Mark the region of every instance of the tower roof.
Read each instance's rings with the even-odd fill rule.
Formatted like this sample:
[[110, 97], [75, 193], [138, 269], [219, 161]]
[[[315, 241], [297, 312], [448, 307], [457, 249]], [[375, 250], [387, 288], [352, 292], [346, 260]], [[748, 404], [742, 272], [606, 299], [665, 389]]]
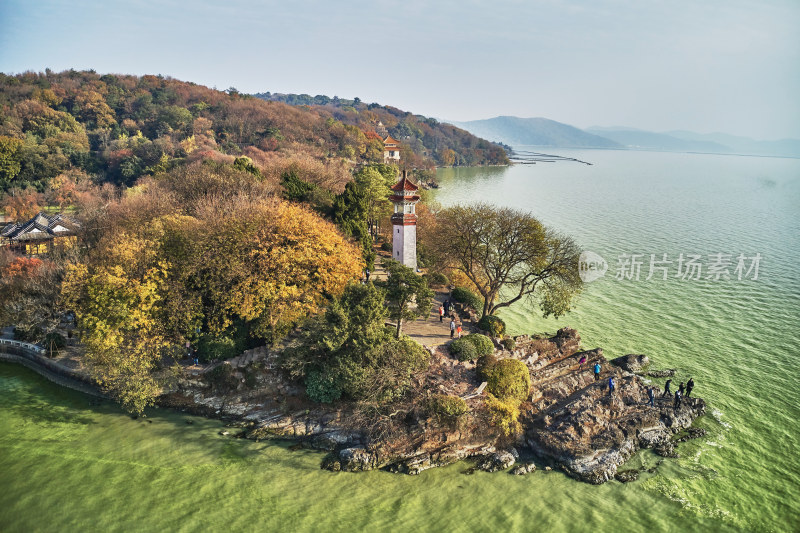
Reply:
[[384, 144], [391, 144], [399, 146], [399, 141], [398, 141], [390, 136], [388, 134], [387, 137], [383, 140]]
[[420, 188], [410, 180], [407, 176], [405, 170], [400, 180], [390, 188], [395, 191], [415, 191]]

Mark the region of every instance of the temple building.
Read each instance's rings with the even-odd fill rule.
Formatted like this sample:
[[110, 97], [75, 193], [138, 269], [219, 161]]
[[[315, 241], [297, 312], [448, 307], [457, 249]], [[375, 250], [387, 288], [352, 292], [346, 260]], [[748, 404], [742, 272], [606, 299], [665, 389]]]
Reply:
[[0, 246], [15, 252], [28, 255], [41, 255], [49, 252], [55, 247], [69, 248], [77, 244], [77, 235], [80, 225], [69, 217], [61, 214], [50, 215], [41, 212], [25, 223], [10, 223], [0, 228]]
[[391, 188], [394, 193], [388, 198], [394, 205], [394, 212], [391, 218], [392, 224], [392, 237], [393, 247], [392, 258], [404, 265], [416, 271], [417, 267], [416, 240], [416, 230], [417, 218], [414, 207], [421, 197], [417, 194], [418, 186], [408, 179], [407, 172], [403, 171], [401, 179]]
[[384, 147], [384, 163], [391, 164], [389, 163], [399, 164], [400, 160], [400, 142], [387, 135], [385, 139], [383, 139]]

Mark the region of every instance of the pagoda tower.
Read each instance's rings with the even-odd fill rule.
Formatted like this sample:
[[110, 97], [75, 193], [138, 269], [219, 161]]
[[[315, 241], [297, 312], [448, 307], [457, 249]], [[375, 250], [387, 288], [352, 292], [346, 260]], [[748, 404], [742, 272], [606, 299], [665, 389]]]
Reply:
[[408, 172], [404, 170], [400, 179], [392, 188], [393, 194], [389, 196], [389, 200], [394, 204], [394, 212], [391, 218], [393, 229], [393, 253], [392, 258], [415, 271], [417, 267], [416, 256], [416, 231], [417, 217], [415, 211], [415, 205], [421, 199], [417, 192], [419, 187], [406, 177]]

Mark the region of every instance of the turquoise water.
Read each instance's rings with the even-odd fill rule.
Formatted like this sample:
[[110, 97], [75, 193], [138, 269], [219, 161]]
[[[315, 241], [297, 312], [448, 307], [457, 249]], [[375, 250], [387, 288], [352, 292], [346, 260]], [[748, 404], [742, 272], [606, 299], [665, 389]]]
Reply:
[[[709, 438], [680, 445], [681, 459], [668, 460], [635, 483], [593, 486], [577, 482], [554, 470], [520, 477], [500, 473], [464, 475], [466, 463], [428, 471], [414, 477], [377, 472], [355, 474], [320, 471], [320, 452], [288, 450], [289, 443], [252, 442], [219, 435], [222, 423], [158, 409], [135, 421], [111, 404], [93, 405], [87, 396], [57, 387], [20, 366], [0, 364], [0, 531], [566, 531], [792, 531], [800, 521], [797, 407], [795, 344], [800, 295], [796, 265], [800, 264], [797, 206], [800, 195], [800, 160], [624, 152], [589, 151], [569, 153], [594, 165], [568, 163], [441, 171], [438, 200], [447, 203], [483, 200], [529, 210], [610, 262], [607, 277], [588, 285], [575, 312], [558, 320], [543, 320], [521, 307], [504, 315], [513, 331], [551, 331], [568, 324], [579, 329], [587, 347], [602, 346], [609, 357], [630, 352], [648, 353], [658, 366], [679, 368], [682, 378], [694, 376], [697, 394], [708, 400], [711, 413], [696, 424], [709, 430]], [[759, 280], [745, 282], [617, 281], [612, 278], [618, 253], [762, 253]], [[661, 459], [644, 451], [632, 463], [653, 466]]]

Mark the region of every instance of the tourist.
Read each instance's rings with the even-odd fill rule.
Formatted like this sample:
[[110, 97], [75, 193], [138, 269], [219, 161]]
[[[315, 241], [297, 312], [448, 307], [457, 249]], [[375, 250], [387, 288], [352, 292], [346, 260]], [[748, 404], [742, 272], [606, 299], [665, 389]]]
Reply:
[[451, 318], [450, 325], [450, 338], [452, 339], [454, 336], [456, 328], [456, 325], [455, 320]]
[[653, 386], [650, 386], [647, 390], [647, 392], [649, 400], [649, 405], [653, 407], [654, 407], [654, 399], [655, 395]]
[[586, 355], [584, 355], [580, 358], [579, 363], [579, 368], [582, 368], [583, 364], [585, 364], [587, 360], [587, 359]]
[[365, 270], [365, 275], [367, 283], [369, 280], [370, 275], [370, 271], [367, 267]]
[[462, 334], [462, 325], [459, 323], [457, 327], [456, 333], [458, 338], [461, 338]]
[[615, 389], [615, 384], [613, 378], [613, 376], [610, 376], [608, 381], [609, 393], [610, 396], [614, 394], [613, 393]]
[[683, 382], [682, 381], [679, 385], [679, 389], [678, 389], [677, 393], [680, 393], [682, 397], [683, 396], [685, 391], [685, 387]]
[[445, 311], [443, 305], [440, 305], [438, 309], [439, 312], [440, 322], [443, 322], [443, 318], [445, 314]]
[[198, 365], [199, 363], [198, 351], [196, 347], [193, 351], [193, 357], [194, 365]]
[[694, 383], [692, 377], [691, 379], [691, 376], [686, 385], [686, 395], [685, 393], [686, 398], [689, 398], [694, 386]]
[[679, 389], [675, 394], [674, 407], [676, 410], [680, 408], [682, 396], [683, 396], [681, 389]]
[[662, 393], [662, 397], [664, 396], [671, 395], [670, 384], [671, 386], [672, 379], [668, 379], [665, 384], [665, 389], [663, 395]]
[[599, 380], [600, 376], [601, 367], [598, 361], [594, 366], [594, 377], [595, 381]]

